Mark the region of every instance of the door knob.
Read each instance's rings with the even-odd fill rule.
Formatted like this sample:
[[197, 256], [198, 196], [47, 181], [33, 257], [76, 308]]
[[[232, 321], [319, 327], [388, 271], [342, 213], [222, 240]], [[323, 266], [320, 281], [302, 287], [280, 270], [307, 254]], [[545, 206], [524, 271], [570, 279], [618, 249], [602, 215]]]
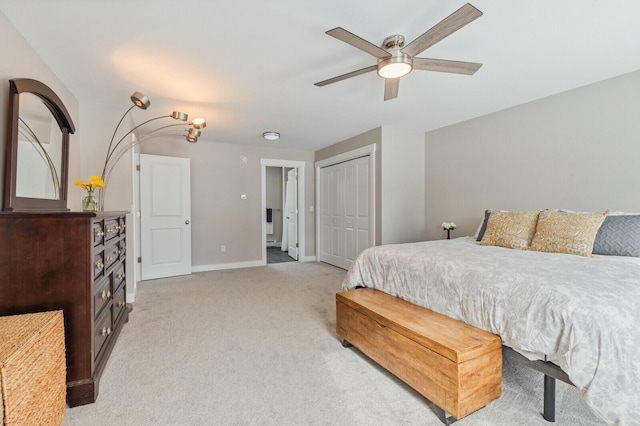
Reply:
[[188, 224], [186, 225], [190, 224], [190, 221], [189, 220], [185, 220], [185, 224]]

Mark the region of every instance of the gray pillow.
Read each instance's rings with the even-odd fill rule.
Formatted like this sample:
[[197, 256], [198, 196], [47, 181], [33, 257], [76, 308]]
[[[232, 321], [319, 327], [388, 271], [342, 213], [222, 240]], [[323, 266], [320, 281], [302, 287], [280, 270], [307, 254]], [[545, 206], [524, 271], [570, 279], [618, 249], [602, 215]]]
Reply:
[[492, 211], [491, 209], [485, 211], [484, 218], [477, 237], [476, 241], [481, 241], [483, 237], [486, 230], [489, 217]]
[[598, 232], [594, 241], [593, 254], [623, 256], [640, 257], [640, 215], [607, 215]]

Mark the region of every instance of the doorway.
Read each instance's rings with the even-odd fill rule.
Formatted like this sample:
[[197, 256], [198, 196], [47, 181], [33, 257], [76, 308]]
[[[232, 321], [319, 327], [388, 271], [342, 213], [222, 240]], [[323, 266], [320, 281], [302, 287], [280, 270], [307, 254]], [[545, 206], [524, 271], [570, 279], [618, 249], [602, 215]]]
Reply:
[[263, 248], [262, 263], [268, 264], [303, 260], [304, 256], [304, 211], [304, 162], [296, 161], [261, 159], [262, 175], [262, 244]]

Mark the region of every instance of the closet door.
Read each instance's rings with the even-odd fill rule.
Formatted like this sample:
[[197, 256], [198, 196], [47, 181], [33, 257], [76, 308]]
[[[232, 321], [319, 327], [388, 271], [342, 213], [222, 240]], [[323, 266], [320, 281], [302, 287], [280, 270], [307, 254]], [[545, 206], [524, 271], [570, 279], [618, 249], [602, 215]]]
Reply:
[[322, 168], [320, 172], [320, 195], [321, 223], [320, 260], [342, 268], [347, 269], [360, 252], [371, 245], [370, 228], [370, 198], [371, 194], [369, 157], [364, 157]]
[[321, 219], [320, 236], [321, 240], [320, 249], [320, 260], [338, 267], [342, 267], [343, 254], [341, 249], [342, 245], [342, 219], [343, 215], [342, 210], [343, 209], [342, 194], [343, 170], [340, 164], [322, 168], [320, 174], [321, 183], [320, 188]]
[[363, 157], [343, 163], [344, 171], [344, 215], [343, 226], [344, 246], [342, 267], [348, 269], [359, 253], [370, 246], [370, 193], [369, 178], [370, 174], [369, 165], [369, 157]]

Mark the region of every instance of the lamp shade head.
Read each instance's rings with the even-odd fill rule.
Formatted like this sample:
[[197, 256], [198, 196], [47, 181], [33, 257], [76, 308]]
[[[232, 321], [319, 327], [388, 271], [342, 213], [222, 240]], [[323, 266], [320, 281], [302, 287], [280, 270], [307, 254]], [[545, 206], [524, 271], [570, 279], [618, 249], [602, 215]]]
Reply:
[[193, 128], [190, 128], [188, 132], [187, 136], [189, 136], [197, 138], [201, 135], [201, 131], [197, 129]]
[[188, 119], [188, 114], [177, 111], [173, 111], [171, 115], [171, 118], [182, 121], [187, 121]]
[[147, 97], [143, 94], [139, 92], [135, 92], [131, 95], [131, 99], [134, 104], [135, 105], [139, 108], [145, 110], [150, 106], [150, 101], [148, 97]]
[[263, 136], [264, 139], [269, 140], [278, 140], [280, 137], [280, 133], [278, 132], [271, 131], [267, 132], [264, 132], [262, 136]]
[[196, 143], [198, 141], [198, 137], [196, 136], [187, 135], [185, 140], [191, 143]]
[[191, 123], [194, 128], [198, 129], [202, 129], [206, 127], [206, 120], [203, 118], [195, 118]]

